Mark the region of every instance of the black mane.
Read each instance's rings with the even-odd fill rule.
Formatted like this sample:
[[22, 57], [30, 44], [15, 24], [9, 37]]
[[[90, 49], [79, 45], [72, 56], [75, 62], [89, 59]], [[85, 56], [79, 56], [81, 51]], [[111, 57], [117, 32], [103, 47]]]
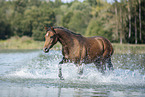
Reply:
[[52, 27], [55, 29], [56, 28], [65, 30], [65, 31], [74, 35], [83, 36], [80, 34], [78, 34], [71, 31], [66, 28], [62, 27]]

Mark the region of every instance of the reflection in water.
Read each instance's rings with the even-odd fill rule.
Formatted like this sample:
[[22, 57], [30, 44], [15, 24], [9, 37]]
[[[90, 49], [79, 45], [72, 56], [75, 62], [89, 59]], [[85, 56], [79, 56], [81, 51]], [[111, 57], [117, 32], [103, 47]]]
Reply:
[[64, 88], [58, 87], [60, 88], [54, 87], [48, 87], [48, 88], [41, 86], [25, 87], [21, 86], [23, 87], [17, 86], [11, 86], [9, 87], [5, 87], [2, 89], [1, 89], [0, 93], [1, 97], [129, 97], [127, 96], [133, 97], [131, 96], [138, 97], [144, 97], [145, 95], [144, 90], [141, 89], [137, 90], [129, 90], [131, 89], [124, 90], [126, 91], [119, 89], [121, 90], [106, 90], [105, 87], [103, 91], [101, 88], [95, 89], [79, 88]]
[[74, 97], [91, 97], [89, 96], [94, 97], [105, 97], [109, 96], [109, 93], [104, 91], [101, 91], [93, 89], [88, 89], [90, 90], [86, 89], [75, 89], [74, 93]]
[[61, 88], [58, 88], [58, 97], [61, 97]]
[[1, 97], [104, 97], [109, 96], [109, 93], [107, 92], [102, 91], [98, 91], [91, 89], [84, 89], [80, 88], [82, 89], [78, 88], [77, 89], [71, 88], [57, 88], [49, 87], [51, 88], [39, 87], [30, 87], [32, 88], [26, 87], [8, 87], [10, 88], [5, 88], [0, 91], [1, 95], [0, 93]]
[[68, 63], [64, 64], [63, 63], [62, 69], [63, 75], [65, 79], [64, 81], [60, 81], [57, 75], [58, 73], [58, 64], [62, 58], [61, 52], [59, 51], [52, 51], [51, 50], [49, 54], [44, 54], [43, 52], [39, 51], [32, 51], [26, 52], [28, 51], [20, 52], [22, 51], [17, 52], [13, 51], [11, 54], [11, 52], [7, 53], [0, 53], [0, 97], [105, 97], [107, 96], [112, 97], [133, 96], [137, 96], [141, 97], [145, 96], [144, 88], [145, 84], [145, 74], [144, 76], [145, 70], [144, 71], [145, 65], [144, 66], [145, 61], [145, 54], [117, 54], [113, 55], [112, 61], [114, 65], [115, 70], [112, 72], [108, 72], [104, 75], [98, 72], [93, 64], [89, 64], [84, 66], [84, 74], [78, 78], [77, 69], [77, 67], [73, 64]]

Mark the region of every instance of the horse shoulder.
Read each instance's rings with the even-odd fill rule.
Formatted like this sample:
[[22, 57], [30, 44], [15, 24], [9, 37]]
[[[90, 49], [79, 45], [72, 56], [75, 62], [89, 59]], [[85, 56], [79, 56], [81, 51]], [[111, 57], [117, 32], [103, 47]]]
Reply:
[[69, 52], [68, 56], [70, 60], [74, 60], [78, 58], [79, 58], [80, 54], [80, 44], [78, 40], [74, 37], [72, 37], [72, 41], [71, 41], [73, 45], [68, 45], [68, 52]]

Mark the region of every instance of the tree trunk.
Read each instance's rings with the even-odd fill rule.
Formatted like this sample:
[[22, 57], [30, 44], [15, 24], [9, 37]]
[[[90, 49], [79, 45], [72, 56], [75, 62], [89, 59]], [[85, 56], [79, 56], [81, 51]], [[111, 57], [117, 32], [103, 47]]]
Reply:
[[128, 36], [130, 39], [131, 35], [131, 18], [130, 5], [130, 0], [128, 0], [128, 11], [129, 15], [128, 13], [129, 23], [129, 34]]
[[139, 0], [139, 20], [140, 32], [140, 42], [142, 39], [142, 35], [141, 30], [142, 26], [141, 21], [141, 0]]
[[[135, 44], [137, 44], [137, 27], [136, 22], [137, 16], [135, 14]], [[136, 9], [136, 8], [135, 7], [135, 9]]]
[[120, 22], [121, 26], [120, 33], [120, 44], [122, 44], [122, 38], [123, 26], [123, 19], [122, 12], [122, 8], [120, 6]]
[[115, 11], [116, 23], [116, 40], [118, 40], [118, 25], [119, 25], [118, 21], [118, 17], [117, 4], [117, 0], [115, 0]]

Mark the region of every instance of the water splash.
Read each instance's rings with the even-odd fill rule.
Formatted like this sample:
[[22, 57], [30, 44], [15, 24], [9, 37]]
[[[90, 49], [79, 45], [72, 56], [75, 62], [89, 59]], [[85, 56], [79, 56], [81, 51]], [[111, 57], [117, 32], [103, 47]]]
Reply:
[[[65, 80], [64, 82], [69, 83], [81, 84], [84, 83], [92, 85], [110, 85], [114, 84], [119, 85], [137, 85], [141, 86], [145, 85], [145, 75], [140, 74], [138, 70], [133, 71], [120, 69], [116, 69], [112, 72], [107, 71], [105, 75], [103, 75], [95, 69], [97, 68], [95, 68], [87, 66], [84, 67], [84, 72], [81, 76], [77, 74], [77, 72], [78, 68], [73, 64], [65, 64], [62, 66], [63, 70], [63, 76]], [[55, 80], [59, 80], [58, 75], [58, 68], [57, 64], [52, 64], [54, 65], [49, 64], [45, 66], [40, 66], [36, 65], [32, 67], [30, 66], [22, 68], [18, 70], [7, 75], [6, 76], [10, 78], [14, 78], [29, 79], [48, 79], [48, 82], [51, 79]]]
[[144, 89], [145, 91], [144, 85], [145, 87], [145, 75], [144, 71], [145, 55], [143, 54], [137, 55], [136, 53], [135, 55], [131, 54], [126, 54], [120, 55], [122, 54], [117, 54], [112, 57], [112, 63], [114, 64], [114, 68], [115, 68], [113, 72], [111, 72], [107, 70], [105, 75], [103, 75], [99, 72], [98, 72], [93, 64], [84, 65], [84, 71], [83, 75], [79, 76], [77, 73], [78, 69], [75, 65], [71, 63], [67, 63], [62, 65], [62, 70], [63, 76], [65, 80], [59, 80], [58, 75], [58, 63], [62, 60], [62, 56], [60, 51], [50, 51], [50, 53], [46, 54], [41, 51], [38, 51], [34, 52], [29, 52], [21, 53], [23, 52], [3, 54], [2, 52], [0, 55], [0, 64], [1, 68], [0, 75], [0, 88], [3, 88], [0, 92], [1, 96], [3, 97], [7, 95], [10, 96], [22, 96], [33, 97], [38, 96], [42, 97], [47, 95], [48, 97], [51, 96], [56, 96], [60, 97], [66, 95], [66, 97], [83, 96], [90, 96], [88, 97], [95, 96], [106, 96], [111, 97], [118, 96], [123, 97], [130, 96], [143, 97], [145, 96]]
[[[63, 76], [65, 80], [63, 82], [59, 80], [58, 75], [58, 63], [61, 61], [62, 57], [61, 53], [56, 51], [52, 51], [48, 54], [41, 53], [34, 58], [29, 61], [25, 62], [22, 66], [21, 64], [21, 68], [15, 68], [17, 69], [5, 75], [6, 78], [10, 80], [13, 79], [19, 79], [23, 80], [28, 79], [37, 80], [41, 79], [42, 80], [48, 80], [40, 83], [45, 83], [50, 84], [48, 83], [55, 84], [61, 84], [65, 85], [65, 86], [69, 84], [72, 85], [80, 85], [78, 86], [87, 85], [91, 86], [98, 85], [122, 85], [133, 86], [131, 85], [140, 86], [144, 86], [145, 84], [145, 75], [144, 75], [138, 70], [133, 70], [133, 71], [129, 69], [114, 68], [116, 69], [112, 72], [108, 71], [107, 70], [105, 75], [103, 75], [99, 72], [97, 70], [94, 65], [95, 64], [89, 64], [84, 66], [84, 72], [81, 76], [77, 74], [78, 68], [72, 63], [67, 63], [62, 65], [62, 70]], [[117, 61], [117, 64], [122, 63], [119, 61]], [[127, 65], [130, 64], [129, 62]]]

